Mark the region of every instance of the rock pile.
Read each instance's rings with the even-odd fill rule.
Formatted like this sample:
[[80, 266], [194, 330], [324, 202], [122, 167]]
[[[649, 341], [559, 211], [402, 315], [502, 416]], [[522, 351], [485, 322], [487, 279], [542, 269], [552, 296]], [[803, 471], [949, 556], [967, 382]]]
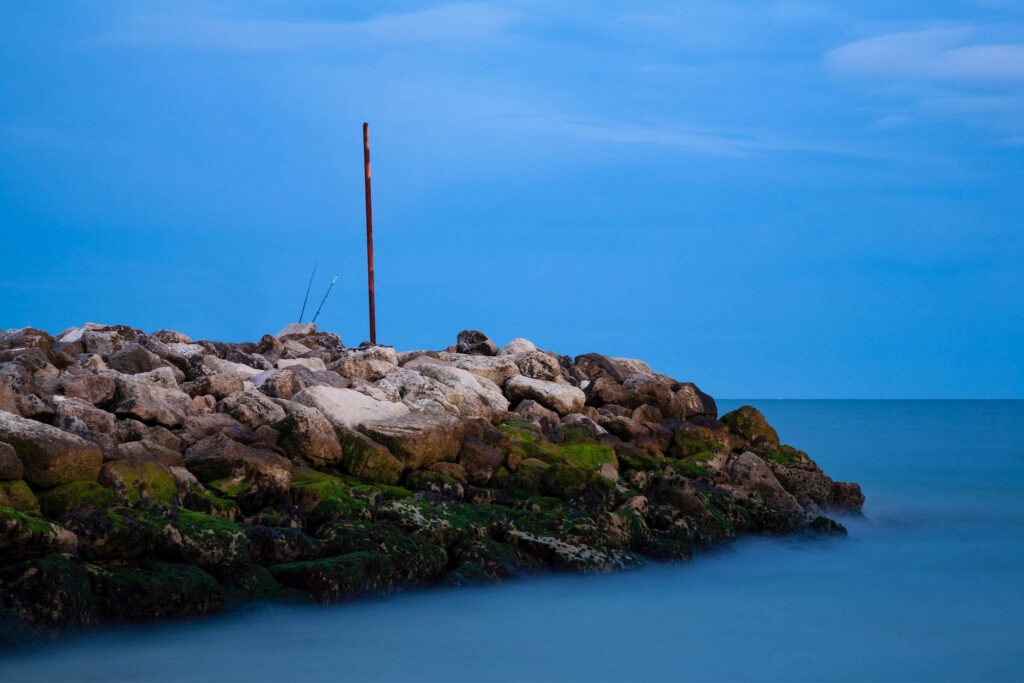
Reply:
[[590, 353], [573, 358], [541, 350], [523, 338], [500, 347], [479, 331], [464, 331], [447, 351], [400, 351], [384, 346], [345, 347], [337, 335], [300, 323], [254, 342], [193, 341], [179, 332], [87, 324], [55, 336], [33, 328], [0, 331], [0, 643], [98, 622], [164, 618], [217, 612], [232, 602], [261, 599], [341, 600], [426, 583], [465, 584], [544, 570], [607, 571], [690, 556], [694, 550], [745, 533], [844, 533], [841, 525], [823, 516], [829, 510], [858, 510], [864, 499], [857, 484], [834, 482], [802, 452], [784, 444], [758, 411], [748, 406], [719, 417], [714, 400], [695, 386], [655, 372], [644, 362]]

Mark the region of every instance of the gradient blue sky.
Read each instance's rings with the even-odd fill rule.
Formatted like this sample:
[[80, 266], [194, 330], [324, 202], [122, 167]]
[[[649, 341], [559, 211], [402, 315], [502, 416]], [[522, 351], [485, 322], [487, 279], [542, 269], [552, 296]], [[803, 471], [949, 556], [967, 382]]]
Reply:
[[318, 321], [354, 346], [367, 337], [360, 123], [370, 120], [374, 178], [379, 340], [403, 348], [444, 348], [461, 328], [481, 328], [501, 344], [518, 335], [563, 354], [596, 351], [647, 359], [656, 369], [697, 383], [717, 397], [1024, 397], [1024, 1], [856, 2], [536, 2], [394, 3], [390, 2], [6, 2], [0, 5], [0, 328], [34, 325], [54, 332], [87, 321], [128, 323], [148, 330], [169, 326], [197, 338], [254, 339], [295, 319], [313, 262], [321, 263], [313, 298], [319, 299], [332, 273], [342, 276]]

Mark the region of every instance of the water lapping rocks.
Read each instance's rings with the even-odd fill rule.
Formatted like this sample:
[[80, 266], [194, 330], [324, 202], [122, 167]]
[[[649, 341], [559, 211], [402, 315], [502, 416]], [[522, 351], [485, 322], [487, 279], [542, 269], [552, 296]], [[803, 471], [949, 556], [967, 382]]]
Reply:
[[719, 417], [715, 401], [694, 385], [654, 372], [645, 362], [590, 353], [571, 359], [517, 338], [500, 348], [480, 331], [464, 331], [446, 351], [404, 351], [370, 344], [348, 349], [337, 335], [300, 323], [251, 343], [193, 341], [179, 332], [88, 324], [54, 336], [33, 327], [0, 332], [0, 645], [91, 624], [184, 617], [218, 612], [230, 605], [253, 600], [346, 600], [421, 585], [490, 582], [542, 571], [604, 572], [688, 558], [696, 551], [743, 534], [842, 534], [828, 511], [859, 511], [864, 499], [857, 484], [833, 481], [804, 453], [784, 443], [760, 413], [749, 405]]

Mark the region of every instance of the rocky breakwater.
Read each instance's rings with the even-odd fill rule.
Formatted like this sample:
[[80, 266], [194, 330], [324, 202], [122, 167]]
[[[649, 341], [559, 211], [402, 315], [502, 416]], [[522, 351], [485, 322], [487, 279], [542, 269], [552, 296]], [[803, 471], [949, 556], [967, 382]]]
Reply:
[[430, 583], [467, 584], [550, 570], [601, 572], [687, 558], [697, 550], [742, 534], [844, 534], [842, 526], [825, 516], [831, 510], [859, 510], [864, 499], [857, 484], [834, 482], [803, 452], [781, 443], [775, 431], [752, 406], [719, 416], [714, 400], [695, 386], [655, 372], [643, 362], [591, 353], [572, 358], [541, 350], [523, 338], [499, 348], [481, 332], [466, 331], [445, 351], [405, 351], [383, 346], [344, 347], [339, 336], [297, 323], [252, 343], [193, 341], [181, 333], [89, 324], [56, 335], [29, 328], [0, 331], [0, 644], [91, 624], [212, 614], [238, 602], [267, 599], [337, 601]]

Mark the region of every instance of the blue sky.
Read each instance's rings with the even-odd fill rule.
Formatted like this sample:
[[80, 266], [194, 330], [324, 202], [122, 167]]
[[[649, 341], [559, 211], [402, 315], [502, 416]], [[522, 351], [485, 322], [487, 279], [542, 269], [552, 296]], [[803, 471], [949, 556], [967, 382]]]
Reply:
[[370, 121], [374, 180], [379, 340], [403, 348], [444, 348], [461, 328], [481, 328], [501, 344], [518, 335], [561, 353], [601, 352], [647, 359], [657, 369], [726, 397], [1024, 397], [1024, 2], [615, 2], [580, 2], [355, 3], [297, 2], [8, 2], [0, 6], [0, 328], [34, 325], [54, 332], [89, 320], [178, 329], [198, 338], [253, 339], [296, 318], [312, 263], [320, 262], [312, 299], [319, 299], [332, 273], [341, 276], [318, 321], [354, 346], [367, 337], [360, 125]]

